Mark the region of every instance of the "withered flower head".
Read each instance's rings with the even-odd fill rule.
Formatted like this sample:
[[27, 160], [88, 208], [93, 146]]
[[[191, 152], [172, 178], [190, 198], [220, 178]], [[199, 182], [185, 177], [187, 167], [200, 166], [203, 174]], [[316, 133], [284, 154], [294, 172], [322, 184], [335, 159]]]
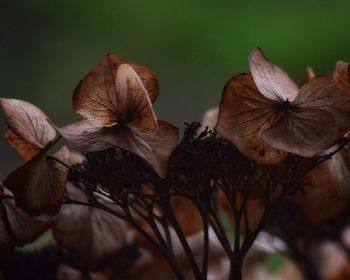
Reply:
[[288, 152], [308, 157], [314, 156], [318, 152], [334, 145], [348, 130], [350, 122], [350, 96], [343, 85], [330, 78], [319, 76], [312, 78], [300, 87], [280, 68], [267, 60], [258, 47], [252, 53], [249, 58], [251, 74], [240, 74], [232, 78], [225, 86], [220, 106], [219, 118], [216, 129], [222, 136], [232, 141], [244, 155], [260, 164], [276, 164], [285, 158]]
[[6, 140], [19, 154], [25, 162], [24, 164], [9, 175], [3, 184], [14, 193], [16, 200], [16, 204], [32, 215], [39, 215], [44, 213], [52, 216], [57, 213], [62, 203], [67, 174], [67, 169], [51, 157], [47, 157], [46, 153], [51, 146], [56, 137], [55, 130], [48, 121], [48, 117], [37, 107], [25, 101], [13, 99], [7, 99], [1, 98], [1, 104], [9, 130], [5, 135]]
[[85, 119], [58, 129], [59, 133], [73, 144], [78, 150], [96, 151], [114, 147], [122, 148], [139, 156], [155, 169], [159, 176], [165, 177], [167, 170], [167, 162], [171, 152], [178, 141], [178, 129], [165, 121], [157, 121], [152, 106], [158, 95], [158, 83], [153, 73], [145, 67], [127, 63], [115, 55], [108, 55], [103, 61], [79, 83], [74, 92], [73, 101], [75, 111]]

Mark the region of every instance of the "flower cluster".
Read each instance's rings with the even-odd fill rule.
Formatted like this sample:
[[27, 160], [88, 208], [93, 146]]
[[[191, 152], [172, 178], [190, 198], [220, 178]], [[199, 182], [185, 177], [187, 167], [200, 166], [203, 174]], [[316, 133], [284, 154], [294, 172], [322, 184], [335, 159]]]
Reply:
[[[58, 244], [72, 252], [87, 266], [93, 264], [126, 246], [128, 226], [121, 220], [126, 220], [136, 231], [152, 243], [168, 261], [179, 279], [184, 279], [177, 265], [170, 232], [174, 230], [191, 264], [196, 279], [206, 278], [208, 267], [208, 229], [210, 224], [232, 263], [241, 263], [257, 234], [266, 223], [275, 202], [299, 188], [307, 187], [311, 174], [298, 181], [312, 167], [319, 165], [327, 152], [336, 153], [350, 128], [350, 64], [338, 61], [333, 77], [316, 76], [311, 69], [300, 86], [280, 68], [267, 60], [258, 47], [249, 57], [250, 73], [239, 74], [230, 79], [224, 88], [219, 109], [212, 111], [209, 122], [215, 129], [199, 131], [199, 124], [189, 124], [180, 142], [178, 129], [166, 121], [158, 120], [153, 109], [159, 91], [158, 82], [153, 72], [145, 67], [128, 62], [115, 55], [108, 54], [77, 86], [73, 95], [73, 107], [83, 120], [61, 127], [56, 126], [40, 109], [26, 101], [2, 98], [1, 103], [8, 129], [4, 139], [22, 158], [23, 164], [9, 175], [0, 186], [0, 259], [6, 259], [16, 247], [32, 241], [50, 227]], [[186, 234], [204, 230], [205, 253], [200, 270], [186, 240]], [[230, 209], [236, 227], [234, 248], [232, 249], [218, 218], [216, 202], [224, 209]], [[347, 164], [337, 166], [349, 156], [343, 150], [335, 168], [331, 161], [319, 166], [329, 172], [333, 168], [347, 170]], [[56, 145], [62, 136], [72, 149], [64, 147], [52, 156], [49, 150]], [[258, 222], [247, 219], [256, 213], [248, 207], [257, 202], [264, 209], [257, 214]], [[189, 224], [188, 217], [181, 216], [187, 209], [198, 218], [200, 225]], [[242, 230], [246, 235], [243, 242], [238, 238]], [[193, 201], [191, 207], [183, 199]], [[183, 210], [177, 205], [185, 205]]]

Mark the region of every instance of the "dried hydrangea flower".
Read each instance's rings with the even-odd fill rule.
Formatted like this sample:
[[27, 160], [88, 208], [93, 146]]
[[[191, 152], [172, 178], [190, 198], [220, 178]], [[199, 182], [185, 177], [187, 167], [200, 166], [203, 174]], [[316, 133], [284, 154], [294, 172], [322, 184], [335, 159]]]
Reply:
[[157, 81], [153, 73], [145, 67], [127, 63], [115, 55], [108, 55], [100, 64], [81, 81], [74, 92], [73, 101], [75, 111], [85, 119], [79, 122], [68, 125], [58, 130], [60, 134], [72, 143], [78, 150], [96, 151], [114, 147], [122, 148], [139, 156], [149, 164], [163, 178], [167, 172], [167, 161], [173, 149], [178, 142], [178, 129], [166, 122], [156, 120], [152, 105], [158, 95], [158, 86]]
[[249, 61], [252, 74], [241, 74], [232, 78], [225, 87], [220, 105], [219, 117], [216, 129], [222, 136], [232, 141], [244, 155], [260, 164], [275, 164], [281, 161], [286, 157], [288, 152], [308, 157], [313, 156], [320, 151], [328, 148], [335, 144], [348, 130], [350, 122], [350, 96], [344, 86], [330, 78], [317, 76], [311, 79], [300, 88], [282, 69], [268, 61], [258, 47], [251, 55]]

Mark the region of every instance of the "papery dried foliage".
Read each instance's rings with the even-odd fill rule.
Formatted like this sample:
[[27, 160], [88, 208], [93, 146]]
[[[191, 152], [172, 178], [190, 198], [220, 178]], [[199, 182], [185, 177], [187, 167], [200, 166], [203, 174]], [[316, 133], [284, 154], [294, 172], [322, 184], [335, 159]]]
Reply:
[[27, 243], [32, 242], [48, 229], [52, 226], [52, 219], [45, 215], [35, 218], [31, 216], [15, 205], [11, 192], [2, 186], [0, 184], [0, 195], [4, 195], [6, 196], [0, 199], [0, 261], [7, 257], [12, 253], [14, 246], [22, 246]]
[[119, 147], [136, 154], [145, 160], [163, 178], [166, 174], [168, 157], [178, 141], [178, 130], [169, 124], [156, 120], [152, 105], [158, 95], [158, 83], [153, 73], [145, 67], [127, 63], [113, 55], [108, 55], [98, 66], [81, 81], [75, 91], [73, 100], [75, 110], [86, 119], [57, 130], [66, 138], [78, 149], [88, 151], [96, 151], [114, 147]]
[[[64, 205], [57, 216], [57, 221], [53, 228], [53, 234], [55, 238], [60, 245], [76, 254], [83, 262], [90, 263], [95, 263], [103, 258], [113, 254], [122, 248], [126, 243], [126, 231], [124, 222], [106, 211], [84, 205], [76, 205], [74, 203]], [[69, 183], [67, 185], [67, 191], [69, 198], [85, 203], [89, 203], [89, 195]], [[115, 211], [121, 211], [115, 203], [104, 201], [103, 203], [106, 207]]]
[[68, 170], [65, 166], [58, 162], [53, 158], [48, 157], [42, 152], [28, 161], [11, 173], [4, 181], [4, 185], [13, 192], [15, 196], [16, 204], [29, 213], [33, 215], [39, 215], [44, 213], [53, 216], [59, 211], [63, 199]]
[[[238, 75], [231, 79], [225, 87], [220, 105], [219, 120], [216, 128], [219, 133], [230, 140], [249, 158], [261, 164], [276, 164], [285, 158], [286, 154], [280, 151], [289, 152], [303, 156], [311, 157], [317, 153], [334, 145], [346, 132], [349, 128], [350, 114], [350, 96], [344, 86], [330, 78], [324, 77], [313, 77], [299, 89], [293, 80], [282, 70], [268, 61], [260, 49], [256, 49], [250, 56], [250, 67], [253, 75], [245, 74]], [[271, 146], [276, 149], [268, 148]]]

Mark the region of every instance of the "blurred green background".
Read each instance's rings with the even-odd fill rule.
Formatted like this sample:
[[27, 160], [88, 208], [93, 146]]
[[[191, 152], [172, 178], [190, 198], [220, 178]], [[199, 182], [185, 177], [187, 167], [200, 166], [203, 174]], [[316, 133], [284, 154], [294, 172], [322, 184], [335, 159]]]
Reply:
[[[19, 98], [32, 102], [46, 112], [58, 126], [78, 119], [72, 108], [72, 92], [76, 84], [109, 52], [117, 54], [130, 61], [147, 66], [155, 72], [159, 80], [161, 91], [155, 107], [158, 117], [182, 127], [184, 122], [199, 120], [206, 109], [218, 105], [223, 86], [233, 74], [248, 71], [247, 58], [251, 50], [260, 45], [268, 57], [298, 80], [302, 79], [306, 66], [311, 65], [318, 74], [332, 74], [336, 60], [350, 61], [350, 1], [308, 1], [304, 0], [284, 1], [277, 0], [265, 1], [237, 1], [183, 0], [171, 1], [159, 0], [137, 1], [132, 0], [80, 1], [68, 0], [46, 1], [8, 1], [0, 0], [0, 91], [2, 97]], [[20, 163], [16, 154], [0, 140], [0, 180]], [[4, 134], [5, 124], [1, 115], [0, 132]]]

